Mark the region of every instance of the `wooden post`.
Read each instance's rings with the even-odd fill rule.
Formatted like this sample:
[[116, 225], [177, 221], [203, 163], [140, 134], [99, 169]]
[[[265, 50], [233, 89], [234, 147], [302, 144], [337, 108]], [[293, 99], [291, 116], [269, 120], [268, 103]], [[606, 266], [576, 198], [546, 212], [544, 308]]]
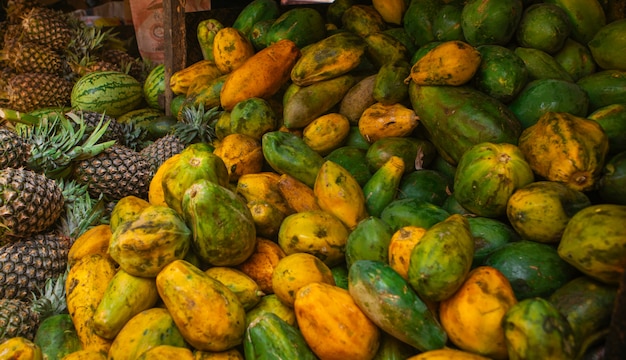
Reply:
[[173, 95], [169, 84], [169, 80], [172, 74], [177, 71], [183, 69], [186, 65], [186, 60], [187, 50], [186, 45], [185, 6], [185, 0], [163, 0], [163, 9], [164, 17], [163, 21], [165, 50], [164, 51], [164, 59], [165, 69], [164, 73], [165, 83], [165, 92], [163, 98], [164, 108], [167, 115], [171, 115], [170, 106]]

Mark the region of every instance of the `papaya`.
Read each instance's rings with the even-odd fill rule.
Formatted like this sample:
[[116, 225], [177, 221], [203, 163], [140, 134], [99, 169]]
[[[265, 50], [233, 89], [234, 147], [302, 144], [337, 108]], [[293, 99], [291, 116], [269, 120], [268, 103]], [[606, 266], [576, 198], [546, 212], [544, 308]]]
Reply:
[[581, 274], [574, 267], [561, 258], [554, 246], [523, 239], [505, 244], [490, 254], [484, 261], [484, 265], [498, 269], [510, 282], [516, 297], [519, 301], [535, 297], [546, 297], [566, 283]]
[[347, 117], [339, 113], [335, 113], [331, 112], [320, 116], [316, 118], [303, 129], [302, 136], [303, 141], [313, 150], [324, 156], [343, 145], [350, 131], [350, 123]]
[[[368, 359], [373, 357], [378, 349], [380, 342], [380, 330], [357, 304], [348, 291], [337, 286], [325, 283], [315, 282], [303, 286], [296, 293], [294, 304], [294, 308], [299, 328], [306, 342], [317, 356], [324, 359]], [[326, 334], [333, 334], [331, 337]]]
[[414, 356], [407, 358], [407, 360], [445, 360], [449, 359], [462, 360], [486, 360], [490, 358], [479, 355], [475, 353], [465, 351], [447, 347], [440, 349], [426, 351]]
[[454, 196], [461, 206], [479, 216], [496, 218], [505, 215], [509, 199], [516, 190], [529, 184], [534, 181], [534, 174], [529, 164], [525, 159], [523, 154], [516, 145], [505, 143], [480, 143], [469, 148], [460, 158], [454, 180]]
[[[509, 359], [536, 359], [550, 357], [565, 359], [573, 359], [577, 353], [577, 346], [571, 326], [566, 319], [553, 304], [544, 298], [536, 297], [522, 300], [510, 308], [502, 319], [502, 325], [507, 343], [507, 350]], [[549, 327], [544, 326], [549, 323]]]
[[283, 12], [272, 24], [266, 35], [266, 41], [268, 45], [275, 43], [283, 39], [291, 40], [299, 50], [326, 37], [326, 30], [324, 18], [319, 11], [311, 7], [295, 7]]
[[529, 80], [542, 79], [557, 79], [572, 82], [574, 81], [569, 72], [564, 69], [558, 61], [551, 55], [544, 51], [538, 49], [518, 46], [513, 50], [523, 61], [529, 73]]
[[371, 63], [377, 69], [386, 63], [392, 61], [397, 61], [399, 60], [408, 61], [410, 56], [406, 47], [403, 43], [394, 37], [384, 32], [376, 32], [367, 35], [364, 39], [367, 46], [365, 50], [366, 57]]
[[358, 127], [361, 134], [370, 144], [375, 142], [384, 137], [409, 137], [419, 125], [419, 119], [413, 110], [405, 106], [398, 102], [391, 104], [376, 102], [363, 111], [358, 123]]
[[127, 322], [135, 315], [154, 306], [158, 300], [158, 293], [153, 278], [133, 276], [120, 268], [109, 282], [102, 299], [98, 305], [94, 314], [94, 328], [96, 333], [104, 338], [113, 339]]
[[120, 337], [116, 337], [112, 344], [108, 356], [115, 359], [136, 359], [149, 349], [159, 345], [168, 345], [184, 347], [187, 346], [181, 333], [178, 329], [169, 311], [162, 307], [153, 307], [137, 314], [130, 319], [124, 326], [120, 332]]
[[160, 272], [156, 279], [157, 289], [165, 306], [170, 313], [174, 323], [187, 342], [196, 349], [210, 351], [224, 351], [242, 344], [245, 330], [245, 309], [237, 297], [228, 287], [191, 264], [183, 260], [178, 260], [169, 264]]
[[313, 186], [314, 193], [321, 209], [335, 216], [350, 230], [354, 229], [359, 222], [369, 216], [367, 209], [365, 195], [361, 187], [356, 180], [346, 169], [331, 161], [326, 160], [321, 165]]
[[280, 259], [287, 256], [277, 243], [271, 240], [258, 237], [256, 243], [255, 250], [252, 255], [243, 262], [235, 267], [251, 278], [256, 282], [263, 293], [268, 294], [273, 294], [274, 292], [272, 286], [272, 276], [274, 268]]
[[452, 343], [463, 350], [495, 359], [506, 360], [508, 356], [504, 330], [500, 325], [504, 316], [517, 301], [511, 285], [506, 277], [501, 272], [494, 268], [486, 266], [481, 266], [474, 269], [468, 274], [467, 278], [457, 292], [440, 303], [439, 310], [440, 321]]
[[155, 277], [165, 265], [174, 260], [183, 258], [191, 247], [192, 232], [181, 216], [169, 207], [157, 205], [150, 205], [140, 213], [136, 219], [122, 223], [113, 233], [109, 247], [109, 253], [119, 266], [130, 275], [141, 277]]
[[408, 98], [408, 85], [404, 81], [410, 74], [411, 67], [407, 60], [403, 59], [388, 61], [381, 65], [376, 75], [376, 79], [372, 96], [378, 102], [385, 105], [391, 105], [401, 103]]
[[[626, 266], [624, 251], [624, 242], [626, 238], [624, 234], [624, 227], [618, 224], [622, 224], [626, 214], [626, 206], [614, 204], [595, 204], [582, 209], [572, 217], [565, 228], [557, 249], [560, 257], [565, 261], [591, 277], [607, 284], [617, 284], [621, 278]], [[603, 241], [597, 241], [598, 234], [602, 235]]]
[[626, 19], [621, 19], [610, 23], [600, 28], [591, 39], [588, 44], [589, 49], [595, 61], [599, 67], [606, 70], [610, 69], [626, 71], [624, 53], [621, 49], [626, 48], [626, 41], [622, 35], [626, 29]]
[[563, 46], [571, 31], [570, 21], [566, 12], [560, 7], [554, 4], [546, 3], [533, 4], [525, 8], [515, 34], [518, 45], [524, 47], [533, 48], [544, 51], [551, 54], [558, 52]]
[[[296, 320], [293, 308], [288, 306], [282, 302], [280, 300], [276, 294], [266, 294], [261, 299], [258, 304], [246, 312], [246, 322], [247, 324], [246, 329], [257, 318], [269, 313], [274, 314], [286, 323], [292, 326], [296, 327]], [[244, 347], [247, 340], [247, 334], [244, 343]]]
[[396, 199], [386, 206], [380, 214], [380, 218], [388, 224], [389, 224], [394, 232], [405, 226], [413, 226], [429, 228], [446, 219], [450, 214], [440, 206], [438, 206], [424, 200], [415, 198], [405, 198], [403, 199]]
[[237, 297], [246, 311], [257, 305], [265, 294], [261, 290], [258, 284], [250, 277], [243, 272], [232, 267], [217, 266], [213, 266], [204, 271], [206, 274], [222, 283], [232, 291]]
[[415, 226], [409, 226], [402, 227], [393, 233], [389, 242], [387, 251], [388, 253], [388, 259], [382, 262], [388, 263], [391, 268], [399, 274], [406, 280], [408, 280], [408, 272], [410, 257], [412, 250], [426, 232], [426, 228]]
[[441, 156], [450, 163], [456, 165], [461, 156], [468, 148], [481, 142], [488, 142], [517, 144], [517, 140], [522, 130], [520, 122], [510, 110], [503, 103], [480, 91], [467, 86], [420, 86], [412, 82], [409, 86], [409, 92], [411, 103], [415, 112], [420, 117], [420, 123], [427, 131], [430, 139]]
[[306, 87], [300, 87], [290, 96], [286, 100], [283, 110], [283, 123], [286, 128], [291, 129], [303, 128], [316, 118], [328, 112], [331, 108], [339, 103], [344, 95], [356, 84], [358, 78], [349, 73], [330, 79], [316, 82]]
[[247, 135], [255, 139], [260, 141], [263, 134], [270, 131], [276, 130], [278, 123], [277, 115], [268, 100], [258, 97], [253, 97], [239, 101], [235, 104], [230, 111], [230, 133]]
[[561, 182], [576, 190], [583, 191], [591, 190], [600, 176], [609, 145], [607, 136], [598, 123], [594, 121], [567, 113], [548, 111], [540, 117], [537, 123], [525, 129], [519, 139], [519, 147], [530, 166], [536, 174], [548, 180]]
[[286, 255], [297, 253], [310, 253], [323, 261], [329, 267], [337, 265], [343, 262], [345, 258], [345, 249], [349, 231], [339, 218], [326, 211], [307, 211], [296, 213], [288, 216], [284, 219], [280, 226], [278, 234], [278, 243]]
[[39, 345], [35, 344], [33, 341], [21, 336], [17, 336], [4, 340], [0, 345], [0, 354], [3, 358], [19, 360], [43, 360], [43, 355], [42, 350]]
[[368, 165], [366, 158], [367, 153], [366, 149], [361, 148], [355, 145], [346, 145], [332, 151], [332, 152], [324, 157], [325, 160], [332, 161], [346, 169], [355, 179], [362, 187], [370, 178], [372, 174]]
[[261, 21], [268, 20], [275, 20], [280, 14], [280, 10], [277, 3], [272, 0], [253, 0], [246, 5], [238, 14], [231, 26], [242, 32], [244, 35], [249, 36], [255, 24]]
[[470, 231], [469, 224], [463, 216], [454, 214], [429, 228], [412, 250], [410, 257], [408, 273], [408, 282], [420, 297], [433, 301], [441, 301], [450, 297], [460, 288], [469, 272], [472, 263], [474, 248], [474, 241]]
[[363, 259], [380, 261], [385, 263], [387, 262], [390, 243], [393, 233], [390, 226], [383, 221], [378, 217], [370, 216], [363, 220], [349, 233], [345, 247], [345, 261], [348, 268], [355, 262]]
[[436, 40], [434, 33], [434, 19], [440, 7], [440, 2], [437, 0], [414, 0], [409, 2], [409, 4], [403, 16], [403, 27], [416, 45], [416, 46], [421, 47]]
[[242, 175], [257, 173], [262, 171], [264, 162], [260, 140], [256, 139], [251, 136], [237, 133], [233, 133], [226, 136], [217, 143], [214, 154], [220, 157], [227, 168], [230, 182], [236, 182]]
[[311, 283], [326, 283], [335, 286], [334, 277], [331, 270], [320, 258], [308, 253], [296, 252], [281, 258], [277, 264], [272, 275], [272, 286], [275, 294], [281, 302], [292, 309], [299, 289]]
[[567, 224], [573, 215], [591, 204], [591, 200], [582, 192], [572, 189], [561, 183], [550, 181], [535, 181], [515, 190], [510, 197], [506, 206], [506, 213], [510, 224], [524, 239], [547, 243], [558, 243]]
[[62, 358], [69, 354], [83, 349], [70, 315], [66, 313], [52, 315], [42, 320], [38, 327], [32, 342], [39, 347], [44, 358], [53, 359]]
[[213, 45], [215, 34], [225, 26], [220, 20], [214, 18], [210, 18], [201, 21], [198, 23], [196, 31], [196, 36], [204, 60], [214, 61], [213, 52]]
[[622, 104], [626, 103], [626, 71], [616, 70], [601, 70], [585, 76], [579, 79], [577, 83], [589, 95], [589, 111], [592, 112], [597, 110], [602, 107], [614, 104]]
[[606, 284], [583, 275], [572, 280], [562, 286], [551, 294], [548, 299], [567, 319], [571, 326], [575, 336], [577, 343], [581, 345], [579, 348], [579, 355], [585, 352], [584, 344], [593, 339], [595, 335], [610, 326], [611, 312], [617, 293], [617, 289], [615, 286]]
[[606, 133], [609, 141], [609, 155], [614, 155], [620, 152], [626, 151], [626, 104], [612, 104], [601, 108], [589, 114], [587, 118], [597, 121]]
[[465, 40], [471, 45], [476, 46], [488, 44], [503, 45], [508, 44], [514, 35], [522, 16], [523, 8], [523, 0], [469, 0], [465, 4], [462, 10], [461, 19], [461, 24]]
[[410, 79], [418, 85], [448, 85], [457, 86], [465, 84], [473, 77], [481, 63], [481, 56], [479, 51], [474, 47], [462, 41], [455, 40], [440, 43], [429, 51], [411, 67]]
[[254, 252], [256, 241], [256, 229], [250, 210], [242, 199], [234, 191], [205, 179], [201, 179], [195, 182], [184, 192], [182, 200], [183, 217], [191, 230], [191, 246], [196, 254], [204, 261], [215, 266], [232, 266], [240, 264]]
[[473, 79], [474, 87], [504, 103], [508, 103], [515, 98], [528, 82], [528, 71], [522, 59], [512, 50], [506, 47], [499, 45], [482, 45], [475, 48], [480, 52], [481, 58], [481, 62]]
[[356, 3], [346, 9], [343, 13], [341, 19], [341, 24], [343, 28], [358, 35], [359, 36], [364, 38], [370, 34], [378, 33], [386, 29], [387, 25], [383, 17], [372, 4], [360, 4]]
[[324, 158], [305, 143], [302, 138], [292, 133], [281, 131], [273, 131], [264, 134], [262, 138], [262, 150], [267, 163], [279, 174], [287, 174], [302, 182], [308, 186], [313, 188], [318, 172], [324, 162]]
[[567, 15], [570, 22], [571, 30], [571, 38], [576, 41], [586, 44], [590, 42], [595, 35], [606, 23], [606, 15], [602, 6], [598, 0], [585, 1], [577, 0], [546, 0], [545, 3], [553, 4], [562, 8]]
[[510, 224], [499, 219], [475, 216], [469, 216], [467, 219], [470, 225], [470, 230], [474, 238], [475, 248], [472, 267], [473, 268], [483, 265], [486, 258], [492, 253], [501, 247], [509, 243], [521, 240], [520, 236]]
[[463, 2], [448, 2], [442, 5], [434, 15], [433, 24], [433, 34], [436, 41], [442, 41], [442, 42], [455, 40], [464, 41], [463, 29], [461, 23], [463, 6]]
[[405, 165], [402, 158], [397, 156], [391, 156], [389, 160], [378, 169], [366, 183], [362, 188], [365, 198], [365, 202], [367, 213], [373, 216], [379, 216], [385, 207], [395, 199], [398, 191], [398, 187], [404, 174], [404, 169]]
[[377, 74], [372, 74], [360, 80], [350, 88], [342, 98], [339, 104], [339, 112], [348, 118], [352, 126], [359, 123], [358, 122], [362, 114], [369, 106], [374, 104], [377, 101], [374, 97], [374, 91], [376, 82]]
[[366, 152], [366, 161], [370, 171], [372, 174], [385, 164], [392, 156], [398, 156], [405, 162], [404, 173], [407, 174], [411, 172], [428, 166], [436, 155], [436, 151], [435, 147], [431, 141], [411, 136], [388, 136], [380, 138], [372, 143], [368, 148]]
[[248, 58], [252, 57], [255, 53], [253, 46], [245, 34], [236, 28], [227, 26], [219, 30], [215, 35], [213, 42], [213, 53], [215, 65], [222, 74], [227, 74], [240, 67]]
[[576, 81], [583, 77], [591, 74], [596, 71], [597, 66], [588, 47], [570, 38], [568, 38], [561, 49], [553, 55], [554, 60], [561, 65], [564, 70], [569, 73], [573, 80]]
[[604, 202], [622, 205], [626, 205], [626, 180], [626, 151], [617, 154], [609, 158], [605, 164], [602, 173], [598, 186], [598, 193], [600, 197]]
[[398, 199], [411, 198], [423, 200], [434, 204], [438, 206], [442, 206], [453, 186], [449, 178], [440, 171], [432, 169], [419, 169], [403, 176], [399, 184], [397, 196]]
[[274, 313], [269, 312], [260, 315], [254, 319], [246, 329], [245, 337], [243, 347], [246, 358], [263, 359], [288, 358], [308, 360], [315, 360], [317, 358], [308, 345], [299, 330], [286, 322]]
[[[219, 97], [221, 105], [227, 110], [231, 109], [239, 102], [248, 98], [257, 97], [267, 99], [276, 93], [289, 80], [291, 70], [300, 55], [300, 51], [297, 46], [293, 41], [286, 39], [285, 40], [276, 42], [257, 52], [253, 55], [239, 67], [231, 72], [225, 80], [221, 88]], [[252, 77], [255, 81], [251, 82]]]
[[355, 262], [349, 269], [349, 293], [357, 304], [365, 313], [381, 330], [410, 345], [421, 351], [425, 351], [442, 348], [448, 339], [447, 334], [435, 315], [404, 279], [388, 265], [379, 261], [362, 259]]
[[530, 81], [519, 93], [517, 97], [508, 104], [509, 109], [515, 114], [524, 129], [534, 125], [542, 115], [549, 111], [556, 112], [563, 112], [580, 117], [587, 117], [589, 106], [589, 97], [582, 87], [573, 82], [557, 79], [542, 78]]
[[317, 42], [308, 46], [303, 54], [297, 61], [291, 70], [291, 81], [298, 86], [308, 86], [317, 81], [326, 80], [342, 75], [354, 69], [360, 64], [362, 56], [364, 55], [367, 44], [362, 38], [355, 34], [350, 32], [340, 32], [324, 38]]

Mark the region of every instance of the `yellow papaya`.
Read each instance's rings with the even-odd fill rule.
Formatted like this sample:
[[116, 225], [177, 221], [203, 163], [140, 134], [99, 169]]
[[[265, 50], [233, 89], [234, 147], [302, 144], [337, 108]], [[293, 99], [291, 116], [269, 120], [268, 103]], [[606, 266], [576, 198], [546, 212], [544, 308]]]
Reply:
[[316, 197], [312, 188], [288, 174], [281, 174], [277, 184], [279, 191], [291, 209], [297, 212], [313, 210], [320, 210]]
[[288, 255], [280, 259], [276, 266], [272, 275], [272, 286], [275, 294], [281, 302], [290, 307], [293, 307], [297, 291], [302, 287], [311, 283], [325, 283], [335, 285], [334, 277], [330, 268], [319, 258], [311, 254], [299, 252]]
[[314, 185], [314, 192], [321, 209], [334, 215], [338, 218], [350, 229], [354, 229], [359, 222], [368, 216], [366, 205], [365, 196], [361, 187], [353, 175], [341, 166], [331, 161], [325, 161], [319, 170]]
[[237, 181], [242, 175], [261, 172], [264, 162], [264, 158], [260, 141], [248, 135], [234, 133], [226, 136], [218, 142], [213, 153], [221, 158], [224, 162], [228, 171], [230, 182]]
[[449, 40], [438, 45], [429, 51], [412, 66], [411, 70], [410, 79], [418, 85], [448, 85], [457, 86], [465, 84], [473, 77], [481, 63], [481, 54], [477, 49], [469, 44], [459, 40]]
[[412, 109], [408, 108], [400, 103], [386, 105], [379, 102], [376, 102], [364, 110], [359, 119], [358, 124], [359, 131], [366, 141], [371, 144], [384, 137], [404, 137], [408, 136], [416, 129], [419, 124], [419, 118]]
[[68, 255], [68, 264], [70, 267], [83, 257], [92, 254], [97, 253], [109, 257], [108, 252], [109, 243], [112, 235], [110, 224], [99, 224], [87, 230], [76, 239], [70, 248]]
[[169, 311], [178, 329], [188, 343], [198, 350], [219, 351], [225, 351], [242, 343], [245, 330], [245, 309], [235, 294], [225, 285], [206, 274], [192, 264], [182, 260], [177, 260], [167, 265], [157, 276], [156, 282], [159, 293], [166, 307]]
[[294, 304], [294, 309], [299, 328], [304, 338], [315, 354], [322, 359], [332, 360], [353, 359], [373, 359], [380, 345], [380, 330], [365, 314], [356, 303], [348, 291], [335, 285], [317, 282], [302, 286], [296, 293]]
[[219, 70], [214, 62], [210, 60], [201, 60], [173, 73], [170, 77], [170, 88], [175, 95], [186, 95], [188, 91], [189, 87], [196, 78], [204, 76], [207, 76], [215, 78], [222, 75], [221, 71]]
[[274, 292], [272, 286], [272, 275], [277, 264], [286, 255], [277, 243], [271, 240], [259, 237], [258, 237], [254, 252], [242, 263], [236, 266], [236, 268], [244, 273], [254, 280], [265, 294], [273, 294]]
[[290, 79], [290, 74], [293, 67], [300, 55], [300, 51], [293, 41], [287, 39], [283, 39], [259, 51], [253, 55], [236, 69], [232, 71], [226, 79], [222, 87], [220, 94], [221, 106], [227, 110], [231, 110], [237, 103], [248, 98], [257, 97], [266, 99], [277, 93], [280, 88]]
[[237, 193], [245, 198], [247, 202], [259, 199], [267, 201], [285, 214], [288, 215], [294, 211], [289, 207], [278, 189], [278, 182], [280, 178], [280, 175], [274, 172], [266, 171], [243, 175], [238, 179], [236, 187]]
[[235, 294], [242, 304], [245, 310], [248, 310], [255, 306], [260, 302], [261, 298], [264, 294], [256, 282], [250, 277], [241, 271], [231, 267], [215, 266], [217, 267], [211, 267], [203, 272], [206, 274], [222, 283], [227, 287]]
[[348, 136], [350, 131], [350, 123], [347, 117], [338, 113], [328, 113], [315, 119], [303, 129], [302, 139], [311, 149], [323, 156], [329, 153], [342, 145]]
[[252, 57], [255, 53], [254, 47], [248, 38], [239, 30], [233, 27], [225, 27], [216, 32], [213, 42], [213, 54], [215, 65], [222, 74], [227, 74], [240, 67], [248, 58]]
[[609, 144], [607, 136], [598, 122], [573, 115], [569, 113], [548, 111], [541, 116], [537, 123], [525, 129], [519, 137], [519, 147], [534, 172], [547, 180], [561, 182], [575, 190], [586, 191], [593, 189], [594, 185], [601, 175], [603, 165], [608, 152]]

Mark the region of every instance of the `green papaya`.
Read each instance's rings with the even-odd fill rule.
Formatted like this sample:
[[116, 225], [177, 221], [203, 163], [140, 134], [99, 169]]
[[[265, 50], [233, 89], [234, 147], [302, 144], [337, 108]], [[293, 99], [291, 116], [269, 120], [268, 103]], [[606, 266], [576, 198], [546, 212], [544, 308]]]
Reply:
[[571, 27], [571, 38], [583, 44], [587, 44], [602, 27], [606, 25], [606, 15], [602, 6], [598, 0], [544, 0], [545, 3], [553, 4], [562, 8], [568, 16]]
[[325, 160], [321, 155], [312, 149], [299, 137], [292, 133], [280, 131], [273, 131], [264, 134], [262, 138], [262, 150], [267, 163], [277, 172], [281, 174], [286, 173], [313, 188], [318, 172]]
[[298, 329], [290, 325], [274, 313], [269, 312], [260, 315], [253, 320], [246, 329], [243, 345], [244, 352], [246, 359], [264, 359], [268, 360], [281, 358], [292, 359], [314, 360], [318, 359], [309, 347]]
[[526, 67], [522, 59], [512, 50], [506, 47], [499, 45], [482, 45], [477, 48], [481, 55], [481, 63], [474, 76], [473, 81], [476, 88], [485, 93], [504, 103], [508, 103], [515, 98], [528, 82], [529, 75]]
[[37, 328], [33, 342], [40, 347], [42, 353], [45, 359], [61, 359], [66, 355], [82, 349], [82, 346], [71, 318], [68, 313], [63, 313], [50, 316], [41, 321]]
[[447, 334], [432, 311], [411, 288], [405, 279], [388, 265], [380, 261], [368, 260], [358, 260], [349, 268], [349, 290], [350, 294], [357, 304], [374, 323], [384, 331], [421, 351], [427, 351], [441, 348], [447, 343]]
[[182, 202], [183, 216], [192, 231], [192, 248], [204, 262], [216, 266], [231, 266], [240, 264], [248, 258], [255, 251], [256, 241], [256, 229], [252, 215], [244, 200], [237, 194], [226, 187], [205, 179], [200, 179], [192, 184], [183, 194]]
[[618, 284], [626, 267], [626, 229], [623, 225], [626, 218], [626, 206], [614, 204], [593, 204], [577, 212], [567, 223], [557, 250], [560, 257], [565, 261], [589, 276], [608, 284]]
[[471, 268], [474, 251], [474, 242], [467, 219], [460, 214], [453, 214], [428, 229], [411, 251], [408, 272], [408, 282], [421, 298], [433, 301], [441, 301], [447, 299], [460, 288]]
[[597, 110], [602, 107], [614, 104], [626, 104], [626, 71], [616, 70], [602, 70], [588, 75], [581, 78], [576, 82], [589, 96], [589, 111], [592, 112]]
[[548, 78], [551, 79], [558, 79], [572, 82], [574, 81], [571, 75], [557, 62], [553, 56], [542, 50], [531, 48], [517, 46], [514, 51], [523, 61], [528, 71], [529, 76], [529, 80]]
[[570, 38], [568, 38], [561, 49], [553, 55], [554, 60], [561, 65], [564, 70], [569, 73], [573, 80], [577, 81], [584, 76], [589, 75], [595, 72], [597, 67], [592, 55], [588, 47]]
[[401, 157], [405, 164], [404, 173], [407, 174], [413, 171], [417, 168], [427, 167], [436, 155], [436, 150], [434, 144], [427, 140], [414, 137], [385, 137], [377, 140], [368, 147], [366, 154], [366, 161], [372, 174], [387, 162], [391, 156], [396, 156]]
[[617, 154], [609, 158], [603, 169], [598, 188], [598, 192], [600, 197], [604, 202], [622, 205], [626, 205], [626, 151]]
[[438, 206], [442, 206], [449, 192], [452, 187], [452, 183], [449, 178], [438, 170], [430, 169], [419, 169], [403, 176], [399, 185], [397, 199], [412, 198], [423, 200], [434, 204]]
[[299, 49], [323, 39], [326, 35], [326, 28], [324, 18], [319, 11], [311, 7], [295, 7], [289, 9], [281, 14], [270, 27], [266, 35], [266, 44], [270, 45], [284, 39], [288, 39], [293, 41]]
[[274, 20], [280, 16], [280, 10], [277, 2], [273, 0], [254, 0], [250, 2], [239, 12], [232, 25], [236, 29], [240, 30], [244, 35], [249, 36], [255, 24], [261, 21], [270, 20]]
[[393, 200], [381, 213], [380, 218], [388, 224], [389, 224], [394, 232], [405, 226], [415, 226], [425, 228], [429, 228], [434, 225], [450, 216], [448, 212], [441, 207], [421, 199], [406, 198]]
[[626, 71], [626, 58], [624, 54], [624, 49], [626, 49], [626, 39], [623, 34], [626, 32], [626, 19], [621, 19], [610, 23], [600, 28], [588, 44], [591, 53], [593, 58], [600, 68], [607, 70], [609, 69]]
[[355, 228], [350, 232], [346, 243], [345, 254], [347, 267], [350, 268], [352, 264], [359, 260], [373, 260], [380, 261], [384, 263], [388, 262], [388, 249], [393, 233], [392, 229], [388, 224], [378, 217], [371, 216], [359, 222]]
[[345, 145], [334, 150], [323, 158], [329, 160], [341, 166], [350, 172], [361, 187], [371, 178], [372, 174], [366, 160], [367, 149], [354, 145]]
[[484, 261], [485, 265], [494, 267], [509, 279], [517, 299], [521, 300], [536, 297], [546, 297], [560, 287], [580, 274], [574, 267], [561, 258], [553, 246], [528, 240], [522, 240], [506, 244], [490, 254]]
[[509, 359], [575, 359], [577, 352], [576, 340], [572, 329], [567, 320], [554, 305], [544, 298], [535, 297], [523, 300], [512, 306], [503, 317], [502, 321]]
[[626, 151], [626, 104], [613, 104], [597, 109], [586, 117], [598, 122], [606, 134], [609, 140], [609, 154], [616, 154], [623, 151]]
[[520, 122], [506, 105], [492, 97], [476, 89], [466, 86], [420, 86], [412, 82], [409, 86], [409, 96], [415, 112], [420, 117], [420, 122], [427, 131], [432, 142], [441, 156], [447, 161], [455, 165], [466, 150], [472, 146], [482, 142], [504, 143], [516, 144], [522, 129]]
[[565, 11], [560, 7], [556, 5], [547, 3], [539, 3], [531, 5], [525, 9], [516, 32], [516, 39], [519, 46], [541, 50], [553, 55], [562, 48], [571, 31], [571, 27], [569, 19]]
[[470, 0], [463, 6], [461, 17], [461, 24], [466, 41], [471, 45], [476, 46], [488, 44], [502, 45], [506, 45], [510, 42], [514, 35], [522, 16], [523, 8], [523, 4], [522, 0]]
[[484, 265], [484, 261], [490, 254], [507, 244], [521, 239], [518, 233], [513, 229], [511, 225], [498, 219], [476, 216], [466, 217], [469, 223], [471, 232], [474, 239], [474, 250], [472, 268]]

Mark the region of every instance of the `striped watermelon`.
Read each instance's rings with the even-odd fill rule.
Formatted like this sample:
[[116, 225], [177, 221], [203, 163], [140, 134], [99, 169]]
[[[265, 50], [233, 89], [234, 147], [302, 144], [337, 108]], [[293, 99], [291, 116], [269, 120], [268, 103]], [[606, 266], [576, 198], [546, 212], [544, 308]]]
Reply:
[[78, 79], [73, 88], [71, 94], [71, 106], [75, 109], [87, 111], [93, 111], [116, 117], [135, 109], [144, 101], [143, 91], [141, 83], [133, 77], [125, 73], [114, 71], [100, 71], [89, 73]]
[[164, 104], [159, 102], [159, 96], [164, 94], [165, 90], [165, 68], [164, 64], [159, 64], [152, 69], [149, 73], [144, 82], [143, 87], [144, 96], [147, 103], [151, 108], [159, 109], [164, 110]]

